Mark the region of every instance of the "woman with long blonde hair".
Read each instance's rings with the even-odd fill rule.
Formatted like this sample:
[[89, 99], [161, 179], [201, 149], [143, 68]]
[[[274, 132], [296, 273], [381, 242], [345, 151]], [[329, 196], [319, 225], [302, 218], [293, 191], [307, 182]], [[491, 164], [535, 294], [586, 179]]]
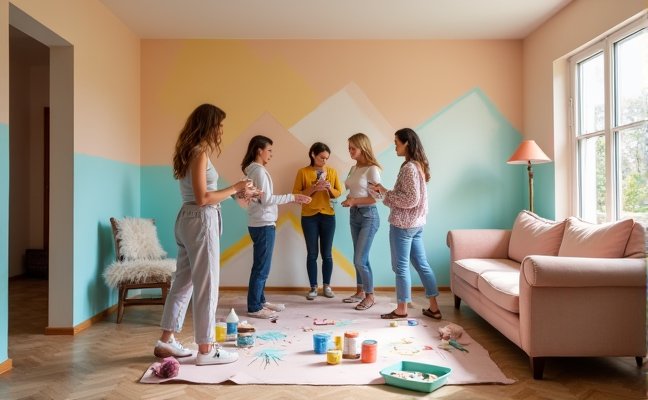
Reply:
[[380, 221], [374, 198], [370, 195], [369, 184], [377, 184], [381, 183], [380, 165], [374, 155], [369, 137], [362, 133], [357, 133], [348, 138], [348, 149], [350, 157], [357, 162], [351, 169], [345, 181], [345, 185], [349, 192], [347, 198], [342, 202], [342, 206], [350, 208], [350, 225], [354, 251], [353, 261], [356, 272], [356, 293], [344, 299], [345, 304], [359, 302], [355, 307], [356, 310], [366, 310], [372, 307], [375, 301], [374, 297], [373, 274], [370, 263], [369, 256], [370, 248], [376, 233], [380, 225]]

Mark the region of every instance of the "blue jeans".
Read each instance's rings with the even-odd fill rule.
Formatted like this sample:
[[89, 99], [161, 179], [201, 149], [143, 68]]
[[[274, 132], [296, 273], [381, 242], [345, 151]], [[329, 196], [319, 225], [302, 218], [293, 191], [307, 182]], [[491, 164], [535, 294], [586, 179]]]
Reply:
[[310, 287], [317, 287], [318, 270], [317, 265], [318, 253], [321, 252], [322, 260], [323, 285], [330, 285], [333, 267], [332, 250], [332, 246], [336, 223], [334, 215], [328, 215], [319, 213], [312, 216], [301, 216], [301, 223], [307, 250], [307, 270]]
[[398, 303], [409, 303], [411, 300], [411, 279], [409, 266], [411, 261], [419, 276], [425, 289], [426, 298], [435, 297], [439, 295], [436, 279], [434, 274], [427, 260], [422, 235], [424, 226], [411, 228], [403, 229], [390, 225], [390, 244], [392, 264], [392, 269], [395, 273], [396, 277], [396, 295]]
[[247, 300], [248, 312], [255, 312], [261, 310], [265, 302], [264, 291], [265, 286], [270, 270], [274, 244], [275, 240], [275, 225], [270, 225], [261, 227], [247, 227], [253, 242], [253, 263], [250, 275]]
[[373, 293], [374, 289], [373, 282], [373, 276], [369, 258], [369, 252], [375, 235], [379, 227], [380, 223], [378, 212], [376, 206], [370, 206], [366, 207], [350, 207], [350, 223], [351, 233], [354, 249], [354, 258], [353, 260], [356, 271], [356, 279], [358, 287], [362, 286], [364, 293]]

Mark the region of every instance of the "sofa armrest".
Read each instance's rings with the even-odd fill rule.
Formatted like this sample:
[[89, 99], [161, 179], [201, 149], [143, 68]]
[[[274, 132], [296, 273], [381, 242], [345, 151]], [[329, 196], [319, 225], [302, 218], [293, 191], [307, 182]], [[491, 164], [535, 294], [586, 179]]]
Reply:
[[571, 257], [541, 256], [533, 255], [525, 258], [522, 263], [520, 279], [524, 279], [529, 286], [540, 287], [630, 287], [637, 286], [646, 287], [646, 260], [634, 258], [591, 258]]
[[450, 249], [451, 261], [453, 261], [470, 258], [492, 258], [497, 259], [508, 258], [508, 248], [511, 232], [510, 230], [496, 229], [467, 229], [463, 230], [452, 230], [447, 233], [447, 245]]

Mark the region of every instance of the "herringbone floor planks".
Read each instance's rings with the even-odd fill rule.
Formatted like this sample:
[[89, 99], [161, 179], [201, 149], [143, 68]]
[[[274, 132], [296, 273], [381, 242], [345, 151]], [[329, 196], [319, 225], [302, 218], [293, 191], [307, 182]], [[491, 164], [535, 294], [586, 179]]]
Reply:
[[[479, 385], [445, 386], [430, 394], [407, 391], [384, 385], [352, 386], [242, 385], [229, 384], [213, 385], [178, 384], [147, 385], [137, 383], [145, 368], [153, 362], [152, 347], [159, 334], [160, 306], [128, 307], [122, 324], [116, 325], [114, 315], [75, 336], [45, 336], [43, 332], [47, 324], [47, 280], [12, 279], [10, 283], [9, 304], [9, 356], [13, 362], [13, 369], [0, 376], [0, 399], [204, 399], [225, 398], [229, 400], [274, 399], [334, 400], [357, 399], [366, 400], [435, 398], [454, 400], [473, 399], [477, 400], [512, 399], [619, 400], [646, 399], [647, 367], [637, 368], [633, 358], [571, 358], [549, 359], [545, 368], [545, 380], [533, 381], [526, 355], [467, 307], [455, 311], [451, 292], [441, 292], [440, 303], [445, 320], [461, 325], [490, 353], [492, 358], [507, 376], [518, 381], [511, 385]], [[191, 316], [188, 312], [185, 330], [177, 337], [186, 342], [192, 342]], [[420, 309], [425, 302], [421, 292], [415, 292], [415, 307]], [[241, 293], [222, 291], [221, 296], [235, 296]]]

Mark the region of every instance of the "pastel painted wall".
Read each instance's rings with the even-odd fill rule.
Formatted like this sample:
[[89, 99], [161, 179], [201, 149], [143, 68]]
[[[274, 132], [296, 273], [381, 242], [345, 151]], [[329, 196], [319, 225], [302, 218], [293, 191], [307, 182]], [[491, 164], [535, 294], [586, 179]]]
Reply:
[[540, 210], [549, 217], [564, 218], [575, 213], [571, 203], [571, 198], [573, 182], [570, 175], [568, 116], [568, 105], [565, 101], [570, 85], [568, 72], [567, 57], [629, 19], [648, 9], [647, 0], [574, 0], [557, 14], [523, 40], [523, 85], [524, 89], [523, 104], [523, 133], [526, 138], [535, 140], [555, 163], [551, 164], [555, 172], [548, 165], [537, 174], [535, 180], [536, 194], [543, 197], [537, 202]]
[[116, 303], [116, 293], [108, 291], [101, 275], [108, 261], [114, 258], [113, 247], [108, 218], [112, 216], [139, 215], [140, 208], [140, 40], [99, 1], [72, 0], [68, 1], [1, 0], [3, 14], [9, 7], [11, 19], [3, 21], [1, 37], [4, 42], [10, 23], [50, 47], [51, 60], [52, 126], [52, 186], [50, 215], [57, 221], [51, 223], [49, 328], [69, 328], [75, 326]]
[[[436, 41], [146, 40], [142, 42], [142, 215], [156, 218], [164, 248], [174, 256], [173, 222], [181, 201], [170, 167], [174, 143], [187, 115], [200, 103], [212, 102], [227, 111], [222, 155], [212, 157], [223, 186], [241, 178], [240, 162], [250, 137], [261, 132], [274, 140], [274, 158], [268, 166], [274, 181], [276, 194], [290, 192], [297, 169], [308, 164], [308, 147], [315, 141], [325, 141], [332, 149], [330, 163], [344, 178], [353, 162], [348, 155], [346, 138], [358, 131], [368, 134], [384, 168], [383, 178], [387, 186], [393, 186], [402, 159], [396, 157], [393, 145], [394, 130], [406, 126], [417, 129], [424, 142], [433, 172], [429, 187], [429, 213], [425, 236], [427, 248], [440, 285], [448, 286], [449, 253], [444, 239], [449, 229], [463, 227], [510, 227], [518, 211], [526, 207], [524, 169], [504, 163], [520, 142], [521, 110], [521, 41]], [[281, 206], [273, 267], [267, 286], [306, 287], [305, 249], [299, 221], [300, 209], [297, 205]], [[224, 203], [223, 261], [220, 281], [225, 286], [247, 286], [252, 255], [245, 211], [231, 202]], [[336, 205], [337, 228], [334, 243], [334, 286], [355, 286], [347, 208]], [[377, 286], [393, 286], [388, 241], [388, 210], [380, 204], [381, 224], [371, 255]]]
[[9, 177], [9, 63], [8, 57], [9, 49], [8, 4], [6, 0], [0, 0], [0, 364], [8, 361], [8, 241]]

